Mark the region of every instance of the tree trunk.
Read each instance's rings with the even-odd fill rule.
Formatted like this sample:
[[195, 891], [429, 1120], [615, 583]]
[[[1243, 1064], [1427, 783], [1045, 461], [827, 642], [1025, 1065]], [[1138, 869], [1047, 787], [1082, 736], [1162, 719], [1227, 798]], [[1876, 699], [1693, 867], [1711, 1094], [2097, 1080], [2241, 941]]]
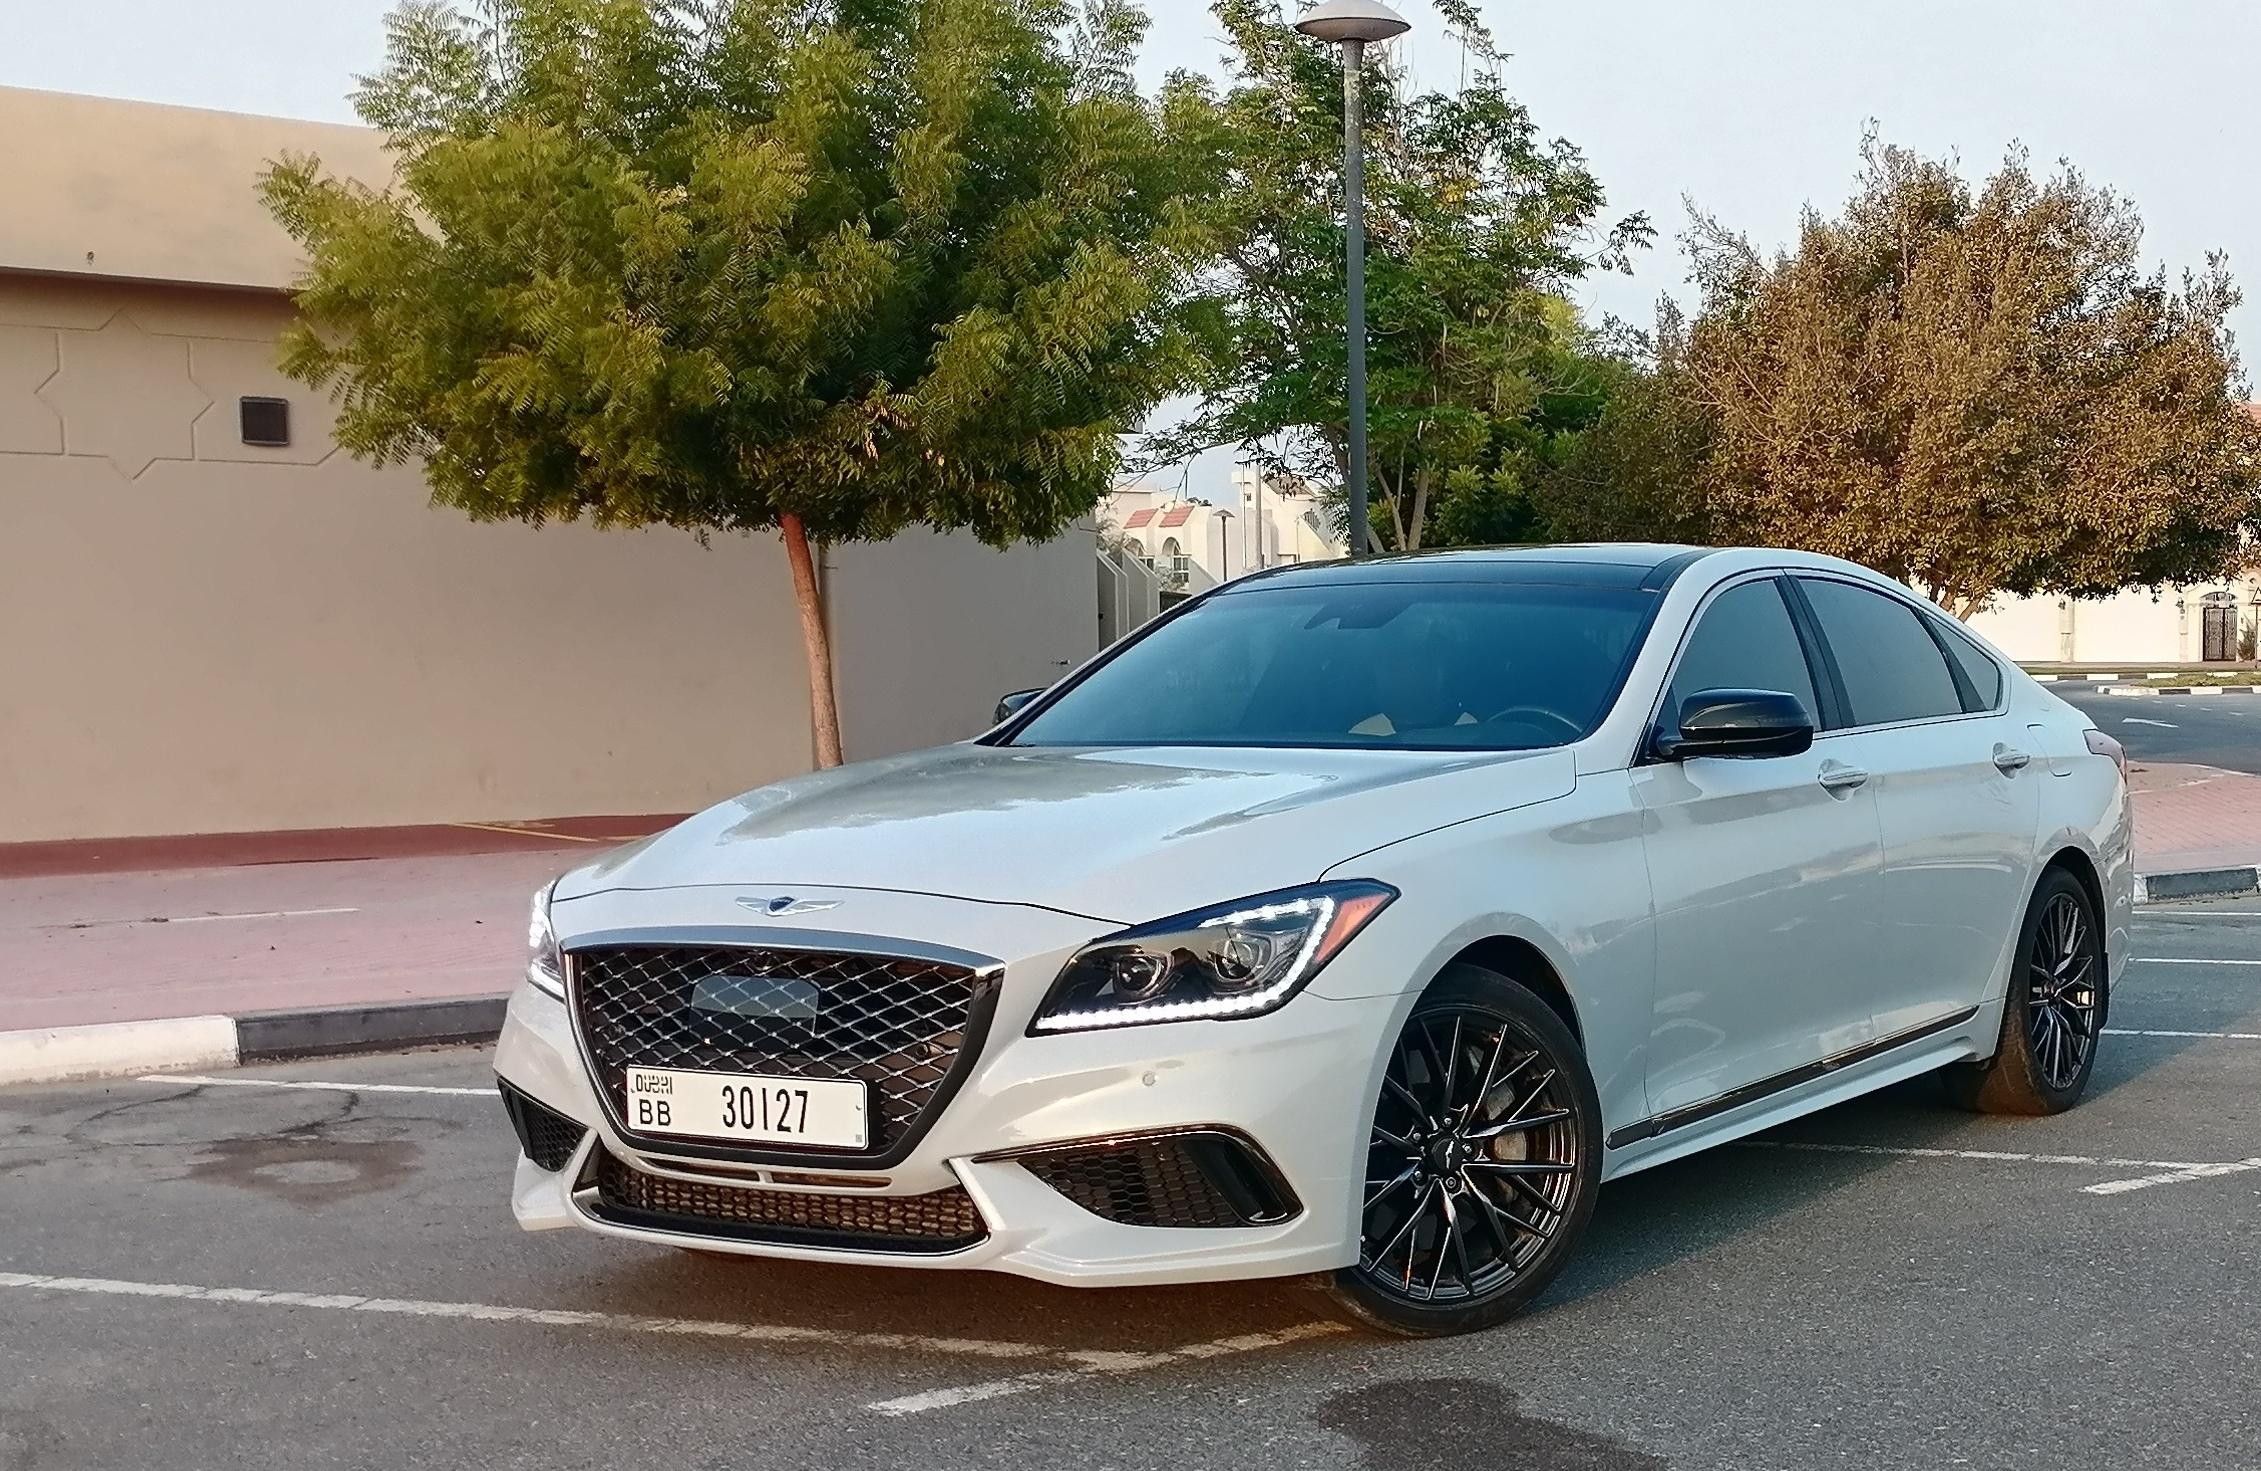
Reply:
[[1984, 608], [1991, 599], [1991, 591], [1973, 594], [1958, 594], [1939, 599], [1955, 619], [1966, 622]]
[[783, 513], [778, 522], [791, 567], [803, 639], [818, 767], [829, 768], [843, 764], [829, 638], [808, 538], [800, 516]]

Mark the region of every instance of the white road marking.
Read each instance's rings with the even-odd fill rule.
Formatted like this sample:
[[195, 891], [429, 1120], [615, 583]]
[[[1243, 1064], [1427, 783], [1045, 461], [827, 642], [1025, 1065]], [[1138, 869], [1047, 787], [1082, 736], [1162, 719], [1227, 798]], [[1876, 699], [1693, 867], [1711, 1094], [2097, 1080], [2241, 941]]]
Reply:
[[325, 907], [290, 910], [204, 914], [169, 917], [159, 922], [179, 924], [205, 922], [346, 914], [361, 912], [358, 907]]
[[139, 1077], [135, 1081], [154, 1084], [183, 1084], [197, 1086], [259, 1088], [293, 1090], [470, 1096], [488, 1098], [496, 1096], [494, 1088], [442, 1086], [222, 1077], [187, 1074], [152, 1074]]
[[2242, 1161], [2192, 1165], [2134, 1178], [2109, 1181], [2084, 1187], [2085, 1193], [2104, 1195], [2125, 1193], [2157, 1186], [2211, 1178], [2261, 1169], [2261, 1157]]
[[1158, 1353], [1093, 1352], [1067, 1355], [1081, 1362], [1078, 1368], [1034, 1372], [967, 1385], [945, 1388], [873, 1403], [865, 1407], [884, 1416], [899, 1417], [1068, 1384], [1087, 1377], [1134, 1372], [1180, 1362], [1190, 1362], [1261, 1350], [1349, 1331], [1344, 1324], [1316, 1321], [1266, 1333], [1248, 1334]]
[[2200, 1039], [2261, 1041], [2261, 1033], [2251, 1032], [2171, 1030], [2163, 1029], [2124, 1029], [2107, 1027], [2103, 1035]]
[[2143, 907], [2136, 910], [2134, 916], [2137, 920], [2162, 917], [2251, 920], [2261, 919], [2261, 911], [2215, 910], [2200, 911], [2170, 910]]
[[1892, 1157], [1968, 1160], [1972, 1161], [2173, 1171], [2212, 1168], [2199, 1162], [2144, 1160], [2095, 1156], [1797, 1141], [1753, 1140], [1739, 1142], [1740, 1147], [1765, 1148]]
[[2179, 730], [2179, 726], [2174, 723], [2149, 718], [2135, 717], [2123, 717], [2120, 723]]
[[2236, 959], [2221, 959], [2186, 957], [2134, 956], [2131, 962], [2139, 964], [2213, 965], [2218, 966], [2261, 966], [2261, 959], [2242, 958]]
[[1067, 1365], [875, 1402], [865, 1408], [886, 1416], [902, 1416], [1072, 1383], [1095, 1376], [1119, 1375], [1260, 1350], [1349, 1331], [1343, 1324], [1319, 1321], [1157, 1352], [1066, 1350], [1028, 1343], [828, 1329], [791, 1325], [619, 1314], [586, 1310], [529, 1308], [481, 1303], [403, 1299], [115, 1279], [0, 1272], [0, 1289], [137, 1298], [161, 1298], [229, 1304], [593, 1328], [636, 1334], [696, 1336], [878, 1350], [906, 1350], [1004, 1360], [1053, 1358]]
[[870, 1333], [779, 1324], [632, 1315], [583, 1310], [526, 1308], [482, 1303], [417, 1300], [95, 1278], [0, 1272], [0, 1288], [90, 1295], [165, 1298], [234, 1304], [598, 1328], [627, 1333], [698, 1336], [888, 1350], [906, 1349], [996, 1359], [1038, 1358], [1057, 1352], [1037, 1344], [890, 1333]]

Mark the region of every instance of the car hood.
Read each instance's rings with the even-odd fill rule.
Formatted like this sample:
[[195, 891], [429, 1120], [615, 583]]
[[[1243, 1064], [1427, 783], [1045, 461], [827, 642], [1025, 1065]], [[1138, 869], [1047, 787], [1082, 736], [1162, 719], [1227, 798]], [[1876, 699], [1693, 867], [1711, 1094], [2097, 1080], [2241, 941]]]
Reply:
[[560, 900], [611, 890], [727, 884], [783, 895], [795, 886], [897, 890], [989, 902], [1035, 905], [1093, 919], [1124, 924], [1312, 880], [1350, 857], [1435, 827], [1568, 794], [1576, 780], [1569, 752], [1459, 753], [1163, 747], [1091, 749], [993, 747], [964, 744], [861, 763], [780, 782], [719, 804], [660, 834], [569, 873], [558, 884]]

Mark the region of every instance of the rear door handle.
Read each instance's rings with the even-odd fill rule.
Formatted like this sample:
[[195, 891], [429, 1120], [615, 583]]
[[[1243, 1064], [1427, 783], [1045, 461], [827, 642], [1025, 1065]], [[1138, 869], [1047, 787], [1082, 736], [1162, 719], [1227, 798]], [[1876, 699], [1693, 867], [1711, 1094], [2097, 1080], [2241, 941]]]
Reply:
[[1856, 790], [1870, 779], [1867, 770], [1828, 761], [1821, 767], [1817, 779], [1824, 788], [1833, 792]]
[[2032, 759], [2031, 755], [2024, 751], [2001, 744], [1996, 744], [1992, 756], [1992, 761], [1996, 768], [2006, 775], [2022, 769], [2029, 765]]

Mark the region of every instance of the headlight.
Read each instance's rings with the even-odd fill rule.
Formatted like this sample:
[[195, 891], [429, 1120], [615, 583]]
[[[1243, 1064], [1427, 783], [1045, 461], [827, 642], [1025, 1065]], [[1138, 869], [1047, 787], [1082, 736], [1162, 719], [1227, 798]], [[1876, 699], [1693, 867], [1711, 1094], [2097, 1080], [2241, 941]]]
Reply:
[[1182, 1020], [1238, 1018], [1266, 1013], [1282, 1005], [1398, 893], [1381, 883], [1360, 880], [1328, 883], [1257, 896], [1127, 929], [1084, 946], [1068, 963], [1030, 1025], [1030, 1035]]
[[528, 939], [529, 953], [525, 979], [535, 988], [560, 1000], [566, 998], [562, 955], [549, 918], [550, 898], [555, 885], [554, 880], [537, 891], [532, 900]]

